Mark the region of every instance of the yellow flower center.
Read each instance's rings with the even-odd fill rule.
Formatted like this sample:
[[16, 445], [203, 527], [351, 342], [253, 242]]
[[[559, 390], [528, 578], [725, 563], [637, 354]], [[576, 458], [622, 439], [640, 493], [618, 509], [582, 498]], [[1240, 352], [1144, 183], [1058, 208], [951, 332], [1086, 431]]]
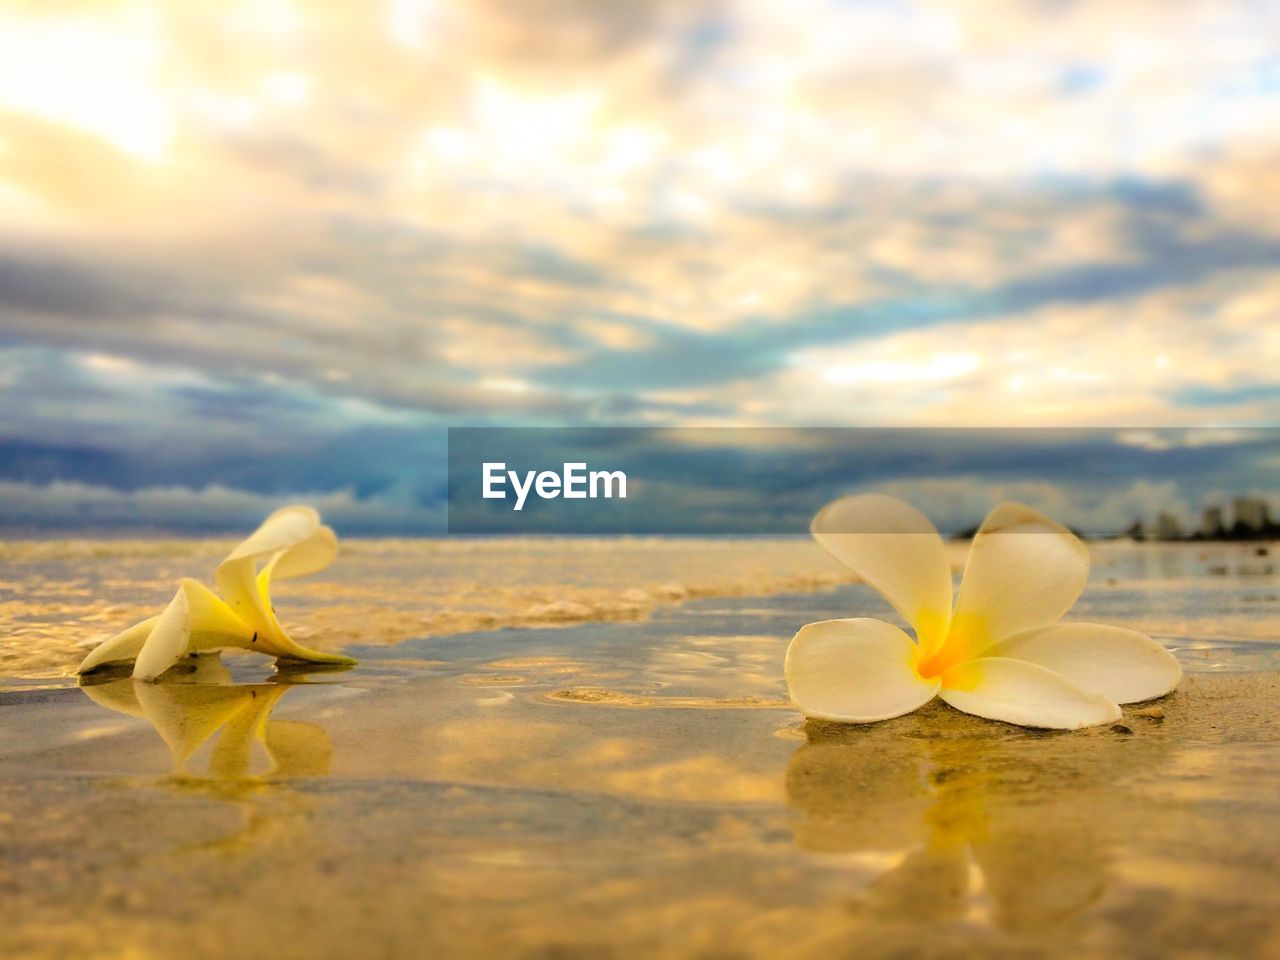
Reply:
[[963, 614], [953, 618], [946, 633], [939, 642], [931, 642], [929, 636], [930, 630], [924, 627], [933, 628], [934, 617], [923, 617], [920, 633], [920, 654], [916, 666], [917, 673], [923, 678], [942, 677], [944, 686], [948, 685], [946, 674], [953, 669], [971, 658], [973, 654], [986, 646], [986, 627], [982, 619], [972, 614]]

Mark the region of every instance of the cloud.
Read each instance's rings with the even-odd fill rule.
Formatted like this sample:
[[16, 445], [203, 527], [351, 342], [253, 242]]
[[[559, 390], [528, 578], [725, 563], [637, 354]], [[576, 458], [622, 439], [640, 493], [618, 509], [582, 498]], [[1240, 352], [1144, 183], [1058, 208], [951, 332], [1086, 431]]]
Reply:
[[[93, 531], [119, 529], [234, 530], [287, 502], [313, 502], [351, 533], [443, 533], [447, 510], [456, 510], [454, 531], [524, 532], [799, 533], [819, 507], [838, 496], [860, 490], [889, 490], [917, 502], [949, 532], [969, 526], [1001, 499], [1021, 499], [1092, 532], [1114, 532], [1137, 518], [1151, 520], [1161, 508], [1191, 520], [1193, 505], [1222, 499], [1222, 491], [1265, 489], [1276, 459], [1274, 430], [1225, 430], [720, 429], [515, 429], [451, 432], [446, 473], [442, 431], [388, 429], [376, 434], [339, 428], [327, 434], [280, 437], [284, 452], [264, 446], [230, 455], [211, 452], [203, 458], [162, 449], [167, 429], [159, 424], [152, 440], [141, 436], [136, 453], [78, 442], [5, 441], [0, 447], [0, 526], [10, 530], [52, 529]], [[498, 508], [500, 525], [491, 526], [490, 502], [478, 500], [481, 461], [504, 461], [517, 470], [556, 468], [563, 462], [586, 462], [593, 468], [627, 471], [629, 500], [535, 506], [518, 516]]]
[[1116, 300], [1083, 304], [1052, 304], [1024, 312], [973, 318], [970, 322], [859, 336], [814, 346], [797, 342], [784, 368], [712, 386], [653, 391], [651, 398], [694, 417], [705, 404], [720, 403], [720, 417], [743, 423], [946, 425], [1178, 425], [1273, 422], [1280, 412], [1272, 370], [1280, 358], [1280, 339], [1266, 319], [1280, 287], [1272, 270], [1249, 270], [1224, 274], [1209, 283], [1172, 287]]
[[[7, 474], [104, 484], [193, 483], [195, 469], [232, 488], [372, 491], [408, 481], [414, 437], [448, 423], [1269, 423], [1280, 413], [1272, 316], [1280, 251], [1280, 106], [1273, 13], [1243, 1], [1169, 10], [1168, 4], [796, 0], [783, 6], [742, 2], [387, 2], [168, 4], [9, 4], [0, 20], [0, 438], [13, 458]], [[335, 450], [369, 462], [333, 469]]]
[[442, 500], [445, 438], [442, 424], [420, 413], [317, 392], [307, 384], [278, 378], [222, 378], [192, 370], [147, 364], [104, 354], [75, 354], [29, 348], [0, 351], [0, 375], [7, 401], [0, 411], [0, 478], [39, 483], [67, 479], [129, 491], [155, 485], [230, 486], [261, 494], [350, 488], [363, 497], [398, 488], [410, 489], [423, 505]]
[[111, 487], [64, 481], [41, 484], [0, 481], [0, 497], [5, 507], [0, 513], [0, 527], [12, 531], [34, 530], [75, 532], [88, 536], [111, 530], [166, 531], [200, 533], [230, 533], [253, 528], [270, 512], [289, 503], [301, 502], [313, 505], [340, 534], [363, 535], [375, 534], [388, 535], [438, 534], [445, 529], [443, 508], [428, 509], [388, 497], [360, 498], [352, 490], [300, 491], [274, 496], [218, 485], [195, 488], [183, 486], [157, 486], [125, 491]]

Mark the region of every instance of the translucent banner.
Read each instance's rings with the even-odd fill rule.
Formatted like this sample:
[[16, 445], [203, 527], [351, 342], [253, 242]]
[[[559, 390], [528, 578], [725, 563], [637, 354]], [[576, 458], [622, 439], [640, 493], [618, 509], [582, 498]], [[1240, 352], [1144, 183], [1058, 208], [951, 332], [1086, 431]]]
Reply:
[[1260, 536], [1275, 528], [1272, 512], [1280, 461], [1280, 431], [1270, 428], [871, 429], [867, 428], [454, 428], [449, 430], [448, 523], [452, 534], [804, 534], [815, 511], [841, 495], [872, 491], [892, 494], [918, 505], [948, 534], [966, 534], [998, 501], [1015, 500], [1040, 509], [1092, 536], [1124, 535], [1176, 539]]

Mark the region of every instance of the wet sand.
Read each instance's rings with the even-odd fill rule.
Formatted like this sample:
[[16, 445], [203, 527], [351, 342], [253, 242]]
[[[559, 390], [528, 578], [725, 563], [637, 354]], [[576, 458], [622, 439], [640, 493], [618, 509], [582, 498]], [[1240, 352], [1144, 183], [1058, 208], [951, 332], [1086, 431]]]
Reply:
[[[322, 574], [277, 585], [275, 596], [293, 637], [317, 649], [334, 650], [346, 645], [394, 643], [406, 638], [443, 635], [511, 626], [554, 626], [576, 622], [644, 619], [654, 608], [707, 596], [763, 596], [775, 593], [828, 588], [853, 577], [806, 537], [741, 540], [657, 538], [563, 539], [343, 540], [336, 563]], [[171, 599], [180, 577], [191, 576], [211, 585], [214, 569], [237, 540], [160, 540], [0, 541], [0, 679], [69, 678], [88, 650], [118, 632], [158, 612]], [[956, 545], [956, 563], [962, 562], [963, 547]]]
[[1129, 554], [1101, 568], [1080, 617], [1112, 613], [1182, 624], [1216, 616], [1223, 633], [1164, 636], [1190, 671], [1182, 687], [1153, 710], [1127, 707], [1121, 725], [1074, 733], [1035, 732], [970, 718], [937, 704], [889, 723], [854, 727], [806, 722], [786, 703], [780, 663], [791, 632], [808, 619], [884, 612], [861, 587], [653, 606], [642, 620], [587, 623], [555, 629], [512, 628], [347, 647], [362, 663], [350, 671], [278, 670], [253, 655], [195, 658], [154, 685], [106, 675], [79, 688], [72, 680], [18, 679], [0, 697], [1, 955], [47, 957], [342, 957], [351, 956], [684, 957], [1003, 956], [1268, 957], [1280, 954], [1280, 646], [1261, 637], [1276, 621], [1275, 576], [1242, 551], [1225, 575], [1187, 568], [1188, 555]]
[[[337, 776], [342, 740], [325, 741], [325, 724], [272, 719], [263, 737], [278, 767], [262, 777], [195, 776], [7, 774], [0, 815], [7, 853], [2, 946], [7, 956], [852, 956], [1082, 956], [1273, 956], [1280, 946], [1277, 734], [1272, 721], [1276, 676], [1197, 676], [1165, 704], [1165, 719], [1125, 718], [1131, 733], [1103, 729], [1076, 736], [1034, 734], [972, 720], [941, 707], [870, 729], [798, 729], [782, 711], [746, 723], [761, 738], [754, 751], [707, 762], [719, 743], [744, 741], [733, 716], [673, 715], [635, 730], [625, 709], [598, 706], [582, 725], [552, 726], [560, 748], [544, 754], [552, 728], [483, 724], [467, 732], [437, 730], [448, 758], [419, 758], [424, 772], [451, 766], [452, 778], [408, 777], [409, 760], [386, 735], [352, 765], [367, 771], [384, 760], [400, 777]], [[383, 732], [417, 745], [423, 732], [410, 724]], [[580, 758], [566, 770], [556, 760], [567, 750]], [[674, 756], [655, 764], [655, 749]]]
[[[705, 597], [761, 597], [799, 591], [826, 591], [854, 578], [809, 538], [686, 539], [654, 537], [597, 539], [343, 540], [336, 562], [320, 575], [278, 584], [274, 595], [287, 628], [302, 643], [323, 650], [518, 626], [550, 627], [594, 621], [638, 621], [667, 606]], [[236, 540], [37, 540], [0, 543], [0, 682], [67, 679], [96, 644], [164, 608], [184, 575], [212, 583], [212, 571]], [[1073, 615], [1127, 624], [1159, 636], [1280, 640], [1276, 619], [1277, 558], [1273, 552], [1260, 556], [1255, 546], [1226, 544], [1139, 545], [1126, 542], [1094, 543], [1094, 582]], [[968, 543], [950, 542], [953, 569], [962, 570]]]

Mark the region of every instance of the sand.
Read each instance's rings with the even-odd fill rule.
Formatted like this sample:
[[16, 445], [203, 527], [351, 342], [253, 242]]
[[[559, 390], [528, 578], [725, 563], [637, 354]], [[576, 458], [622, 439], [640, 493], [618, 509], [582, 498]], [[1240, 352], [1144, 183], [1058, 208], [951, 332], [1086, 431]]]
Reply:
[[[277, 584], [273, 596], [291, 634], [313, 648], [333, 650], [351, 644], [388, 644], [412, 637], [435, 636], [511, 626], [556, 626], [571, 622], [642, 620], [658, 607], [707, 596], [754, 596], [829, 588], [854, 578], [806, 537], [741, 540], [657, 538], [343, 540], [335, 564], [319, 575]], [[74, 540], [0, 541], [0, 678], [33, 680], [71, 677], [89, 648], [157, 612], [171, 599], [181, 576], [190, 576], [212, 585], [212, 571], [236, 540]], [[963, 548], [956, 547], [956, 563], [962, 562]]]
[[1073, 733], [1036, 732], [971, 718], [936, 703], [911, 716], [867, 727], [808, 723], [786, 703], [780, 661], [792, 631], [810, 618], [883, 612], [862, 587], [656, 605], [640, 620], [504, 629], [347, 646], [362, 662], [352, 671], [278, 670], [254, 655], [196, 658], [157, 685], [106, 675], [81, 688], [73, 680], [15, 679], [0, 697], [0, 955], [43, 957], [930, 957], [1003, 956], [1266, 957], [1280, 955], [1280, 679], [1275, 642], [1249, 642], [1274, 624], [1274, 580], [1240, 570], [1207, 588], [1177, 560], [1153, 576], [1104, 571], [1085, 608], [1180, 623], [1214, 615], [1246, 636], [1166, 638], [1190, 671], [1179, 691], [1156, 704], [1126, 708], [1122, 724]]

